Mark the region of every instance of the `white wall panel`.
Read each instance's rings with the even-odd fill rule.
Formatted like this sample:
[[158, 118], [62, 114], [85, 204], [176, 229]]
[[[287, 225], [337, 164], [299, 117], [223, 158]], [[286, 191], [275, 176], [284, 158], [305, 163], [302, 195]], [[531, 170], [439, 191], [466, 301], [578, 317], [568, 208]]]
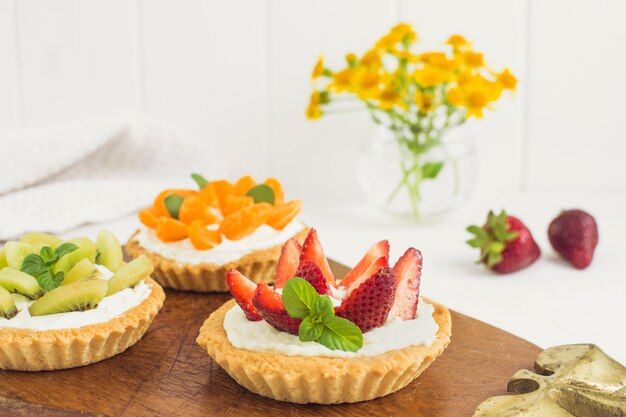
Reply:
[[334, 187], [339, 188], [356, 187], [355, 166], [358, 145], [363, 135], [371, 135], [376, 128], [363, 111], [353, 114], [329, 115], [317, 121], [308, 121], [305, 117], [305, 111], [312, 88], [309, 82], [311, 71], [319, 54], [324, 55], [330, 67], [344, 65], [343, 56], [349, 52], [363, 53], [395, 20], [394, 2], [370, 0], [327, 0], [309, 1], [271, 0], [269, 4], [269, 44], [270, 98], [272, 147], [270, 151], [270, 171], [289, 184]]
[[475, 49], [484, 53], [486, 62], [498, 70], [508, 66], [520, 80], [517, 93], [512, 97], [506, 93], [499, 103], [495, 103], [495, 111], [486, 111], [484, 119], [467, 121], [468, 127], [475, 138], [479, 154], [479, 174], [478, 183], [480, 188], [518, 188], [522, 180], [525, 90], [528, 86], [525, 73], [526, 35], [526, 1], [476, 0], [471, 1], [453, 0], [400, 0], [400, 19], [414, 25], [419, 34], [424, 47], [440, 48], [451, 34], [458, 33], [463, 35], [473, 42]]
[[26, 126], [39, 126], [115, 114], [128, 115], [132, 109], [133, 62], [130, 35], [132, 27], [131, 16], [131, 2], [124, 0], [57, 0], [52, 2], [44, 0], [21, 0], [17, 2], [19, 21], [19, 49], [24, 121]]
[[626, 137], [624, 133], [626, 85], [625, 69], [626, 65], [626, 4], [623, 0], [581, 1], [554, 0], [550, 1], [533, 1], [531, 9], [532, 30], [530, 35], [530, 73], [532, 88], [529, 110], [529, 156], [527, 170], [528, 187], [534, 189], [559, 188], [582, 189], [626, 189]]
[[15, 23], [14, 19], [15, 11], [15, 0], [0, 0], [0, 92], [0, 130], [18, 128], [19, 118], [19, 96], [18, 98], [19, 90], [17, 73], [15, 42]]
[[215, 143], [215, 150], [231, 168], [230, 176], [249, 172], [258, 175], [265, 174], [265, 149], [267, 134], [265, 51], [265, 3], [261, 1], [236, 0], [220, 2], [212, 2], [197, 0], [152, 0], [142, 2], [140, 9], [142, 15], [140, 44], [143, 48], [144, 93], [145, 111], [148, 116], [175, 125], [179, 125]]

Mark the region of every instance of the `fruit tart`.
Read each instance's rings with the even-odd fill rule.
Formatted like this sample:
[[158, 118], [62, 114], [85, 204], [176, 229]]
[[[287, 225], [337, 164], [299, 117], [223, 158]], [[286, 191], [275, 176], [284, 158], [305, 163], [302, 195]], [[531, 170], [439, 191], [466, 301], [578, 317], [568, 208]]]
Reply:
[[371, 247], [357, 266], [339, 281], [334, 277], [314, 229], [310, 229], [302, 248], [291, 239], [284, 247], [279, 262], [274, 286], [254, 283], [237, 270], [229, 270], [225, 279], [234, 298], [212, 313], [202, 326], [197, 341], [219, 365], [240, 384], [255, 393], [278, 400], [296, 403], [315, 403], [328, 404], [363, 401], [387, 395], [404, 387], [420, 375], [445, 349], [451, 338], [451, 317], [446, 307], [419, 296], [422, 256], [418, 250], [410, 247], [391, 268], [388, 263], [389, 243], [383, 240]]
[[116, 236], [102, 229], [95, 242], [85, 236], [64, 241], [54, 236], [41, 233], [31, 233], [23, 236], [17, 241], [9, 241], [0, 252], [0, 369], [9, 370], [32, 371], [65, 369], [94, 363], [119, 354], [140, 340], [163, 304], [165, 296], [161, 287], [149, 277], [154, 267], [147, 257], [141, 256], [128, 263], [123, 262], [122, 249]]
[[132, 257], [147, 255], [155, 265], [154, 277], [163, 286], [176, 289], [202, 292], [229, 291], [224, 279], [226, 271], [234, 268], [252, 277], [255, 282], [272, 282], [273, 274], [283, 243], [294, 236], [301, 243], [308, 229], [304, 224], [295, 219], [302, 206], [301, 200], [285, 201], [284, 193], [280, 182], [271, 178], [259, 184], [250, 176], [244, 176], [234, 183], [224, 180], [208, 181], [198, 174], [193, 174], [192, 178], [197, 182], [198, 189], [169, 189], [159, 193], [152, 206], [139, 211], [139, 218], [143, 226], [131, 237], [126, 246], [126, 252]]

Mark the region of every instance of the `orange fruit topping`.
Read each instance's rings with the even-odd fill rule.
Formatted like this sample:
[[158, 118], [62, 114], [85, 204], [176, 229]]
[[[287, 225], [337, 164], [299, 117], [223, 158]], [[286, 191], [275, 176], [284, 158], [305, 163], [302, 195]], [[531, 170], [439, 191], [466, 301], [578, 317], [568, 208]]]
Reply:
[[198, 191], [198, 195], [202, 198], [207, 205], [211, 207], [219, 208], [219, 204], [216, 192], [214, 186], [208, 183], [205, 187]]
[[195, 220], [199, 220], [205, 225], [218, 223], [219, 219], [211, 210], [211, 209], [200, 196], [194, 195], [185, 198], [181, 206], [179, 213], [179, 220], [186, 224], [190, 224]]
[[183, 189], [169, 189], [163, 191], [158, 195], [154, 201], [153, 206], [154, 209], [159, 216], [166, 216], [171, 217], [164, 203], [166, 197], [173, 194], [177, 194], [184, 198], [197, 193], [195, 190]]
[[211, 249], [220, 244], [222, 239], [221, 234], [219, 230], [208, 230], [201, 220], [196, 220], [187, 226], [189, 237], [195, 249], [200, 250], [206, 250]]
[[220, 231], [230, 240], [238, 240], [252, 233], [260, 226], [265, 223], [273, 208], [273, 206], [267, 203], [259, 203], [239, 210], [224, 218], [220, 226]]
[[151, 228], [155, 228], [159, 218], [159, 216], [152, 206], [148, 208], [142, 209], [139, 213], [139, 219], [146, 227]]
[[277, 230], [281, 230], [285, 228], [295, 217], [301, 210], [302, 206], [302, 201], [297, 199], [296, 200], [292, 200], [280, 206], [274, 207], [272, 211], [267, 220], [267, 224], [273, 228]]
[[219, 204], [220, 210], [224, 207], [227, 194], [228, 195], [233, 194], [234, 190], [233, 184], [225, 180], [214, 181], [209, 183], [213, 188], [215, 192]]
[[235, 195], [240, 196], [245, 196], [248, 190], [249, 190], [256, 185], [256, 181], [250, 176], [244, 176], [237, 181], [234, 186], [234, 191]]
[[266, 179], [265, 184], [269, 186], [274, 191], [275, 199], [275, 203], [274, 201], [275, 206], [283, 205], [284, 201], [284, 192], [281, 184], [277, 179], [273, 178], [270, 178]]
[[229, 215], [242, 208], [247, 207], [254, 205], [254, 201], [252, 197], [233, 195], [226, 196], [224, 207], [222, 209], [222, 213], [224, 217]]
[[157, 236], [161, 241], [166, 242], [171, 242], [181, 240], [188, 236], [187, 229], [185, 224], [177, 220], [173, 219], [169, 217], [161, 217], [158, 221], [156, 227], [156, 232]]

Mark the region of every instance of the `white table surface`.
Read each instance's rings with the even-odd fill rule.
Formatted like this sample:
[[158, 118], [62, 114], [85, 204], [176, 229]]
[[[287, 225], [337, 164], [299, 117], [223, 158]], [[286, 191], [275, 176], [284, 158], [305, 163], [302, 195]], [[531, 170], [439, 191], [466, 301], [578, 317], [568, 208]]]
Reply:
[[[371, 244], [382, 239], [388, 239], [391, 245], [391, 261], [395, 261], [409, 245], [421, 250], [424, 256], [424, 268], [422, 278], [422, 294], [445, 304], [450, 308], [506, 330], [543, 347], [572, 343], [595, 343], [616, 360], [626, 365], [626, 244], [626, 194], [578, 193], [487, 193], [476, 195], [466, 204], [441, 220], [416, 225], [404, 220], [390, 217], [369, 206], [362, 196], [354, 193], [338, 193], [311, 189], [307, 190], [290, 190], [289, 194], [300, 196], [305, 203], [301, 219], [316, 228], [328, 256], [348, 265], [354, 265]], [[511, 214], [518, 216], [528, 225], [542, 250], [542, 257], [529, 268], [510, 275], [495, 274], [474, 263], [479, 254], [464, 243], [469, 236], [465, 229], [468, 224], [481, 224], [490, 208], [497, 210], [504, 208]], [[595, 215], [600, 229], [600, 241], [592, 265], [584, 271], [576, 270], [553, 253], [547, 238], [547, 227], [552, 218], [563, 208], [582, 208]], [[100, 227], [107, 227], [123, 240], [130, 236], [138, 224], [134, 215], [101, 225], [89, 225], [66, 234], [71, 235], [78, 233], [94, 236]]]

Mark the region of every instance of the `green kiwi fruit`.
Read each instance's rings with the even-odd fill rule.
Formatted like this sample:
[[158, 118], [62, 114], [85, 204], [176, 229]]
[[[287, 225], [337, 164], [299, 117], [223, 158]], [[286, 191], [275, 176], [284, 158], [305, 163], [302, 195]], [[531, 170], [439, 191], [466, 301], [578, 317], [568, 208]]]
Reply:
[[18, 241], [23, 242], [37, 244], [43, 244], [49, 246], [54, 249], [62, 243], [63, 243], [63, 240], [53, 235], [44, 233], [38, 233], [34, 232], [32, 233], [28, 233], [20, 237]]
[[4, 249], [6, 253], [6, 261], [8, 266], [17, 270], [19, 270], [24, 259], [27, 256], [33, 253], [39, 254], [41, 249], [45, 246], [47, 246], [42, 243], [36, 243], [20, 242], [10, 241], [6, 243], [6, 244]]
[[108, 288], [106, 280], [86, 280], [59, 287], [47, 293], [42, 297], [29, 306], [29, 311], [31, 316], [37, 316], [54, 314], [75, 311], [83, 311], [95, 308], [105, 296]]
[[60, 271], [66, 273], [67, 273], [79, 262], [83, 259], [87, 258], [93, 263], [95, 262], [97, 253], [97, 248], [95, 243], [91, 239], [84, 237], [69, 239], [67, 242], [75, 244], [79, 248], [74, 251], [67, 254], [58, 260], [53, 270], [55, 274]]
[[4, 268], [8, 266], [6, 258], [6, 253], [4, 249], [0, 250], [0, 269]]
[[6, 319], [10, 319], [14, 317], [18, 312], [18, 310], [12, 297], [10, 293], [4, 288], [0, 287], [0, 317], [4, 317]]
[[89, 260], [89, 259], [85, 258], [80, 261], [65, 275], [61, 285], [68, 285], [76, 282], [99, 277], [100, 273], [96, 266]]
[[96, 263], [107, 267], [110, 271], [115, 272], [119, 270], [123, 263], [123, 255], [121, 246], [119, 240], [110, 232], [103, 229], [99, 233], [96, 239], [96, 244], [98, 252]]
[[11, 293], [16, 292], [25, 296], [31, 299], [36, 299], [42, 296], [43, 292], [35, 278], [21, 271], [10, 267], [7, 267], [0, 270], [0, 287], [2, 287]]
[[150, 259], [146, 255], [141, 255], [125, 265], [124, 265], [108, 280], [108, 290], [107, 295], [111, 295], [126, 288], [133, 287], [140, 283], [144, 279], [150, 275], [153, 271], [154, 267]]

